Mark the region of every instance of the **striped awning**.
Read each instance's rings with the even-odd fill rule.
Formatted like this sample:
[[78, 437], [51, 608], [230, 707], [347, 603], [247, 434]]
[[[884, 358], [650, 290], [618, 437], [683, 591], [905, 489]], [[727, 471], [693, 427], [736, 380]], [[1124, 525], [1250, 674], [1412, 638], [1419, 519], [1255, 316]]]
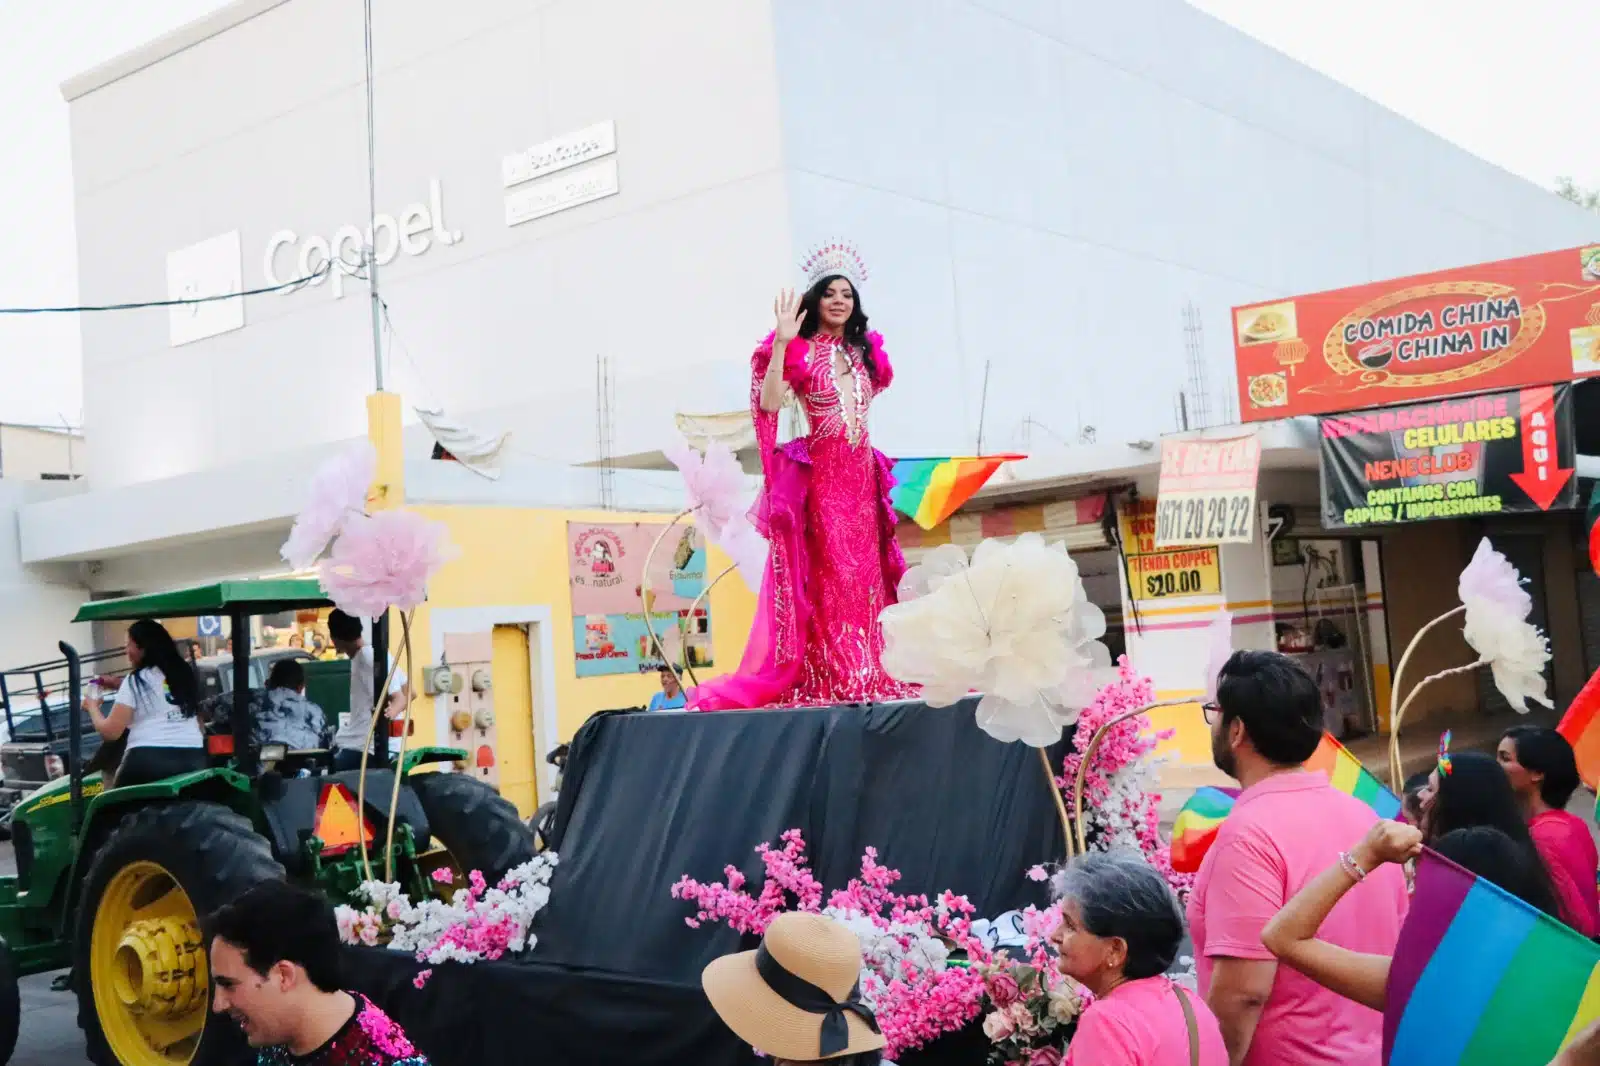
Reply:
[[897, 528], [897, 537], [908, 562], [913, 564], [934, 547], [950, 543], [969, 549], [989, 538], [1009, 539], [1026, 532], [1038, 532], [1049, 542], [1063, 541], [1071, 552], [1110, 548], [1102, 522], [1108, 506], [1108, 496], [1101, 494], [1072, 500], [1018, 505], [970, 513], [958, 513], [934, 529], [925, 531], [908, 519], [902, 519]]

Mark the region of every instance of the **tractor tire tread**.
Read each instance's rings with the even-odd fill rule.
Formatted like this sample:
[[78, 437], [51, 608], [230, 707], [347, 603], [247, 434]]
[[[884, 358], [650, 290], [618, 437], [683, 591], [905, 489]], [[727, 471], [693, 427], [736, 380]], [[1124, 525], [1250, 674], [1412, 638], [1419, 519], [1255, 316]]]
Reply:
[[410, 775], [406, 782], [417, 797], [427, 819], [431, 835], [447, 848], [466, 873], [478, 869], [492, 886], [508, 872], [532, 860], [538, 852], [535, 834], [518, 813], [514, 805], [488, 786], [462, 773], [433, 772]]

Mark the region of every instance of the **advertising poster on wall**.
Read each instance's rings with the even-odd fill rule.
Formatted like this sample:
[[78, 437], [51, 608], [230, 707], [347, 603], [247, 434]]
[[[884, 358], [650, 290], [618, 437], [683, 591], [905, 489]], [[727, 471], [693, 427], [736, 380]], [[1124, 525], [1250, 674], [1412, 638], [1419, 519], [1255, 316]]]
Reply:
[[[685, 661], [684, 620], [706, 583], [706, 552], [703, 539], [693, 525], [683, 524], [673, 528], [653, 555], [648, 583], [643, 582], [646, 558], [663, 528], [663, 523], [613, 523], [568, 522], [567, 532], [574, 653], [578, 678], [651, 672], [664, 664], [663, 653], [676, 665]], [[703, 600], [687, 624], [687, 662], [697, 668], [713, 664], [709, 603]], [[653, 647], [643, 611], [648, 601], [651, 622], [662, 648]]]
[[1375, 526], [1423, 520], [1569, 509], [1578, 506], [1570, 385], [1548, 385], [1450, 400], [1407, 405], [1319, 419], [1323, 525], [1328, 528]]
[[1600, 244], [1234, 308], [1237, 385], [1242, 422], [1346, 411], [1489, 391], [1559, 383], [1600, 373], [1600, 248]]
[[1219, 595], [1221, 591], [1219, 548], [1214, 544], [1165, 549], [1157, 546], [1157, 501], [1142, 498], [1132, 504], [1121, 505], [1119, 520], [1131, 600], [1141, 602], [1196, 596]]
[[1160, 548], [1210, 546], [1226, 543], [1252, 543], [1254, 539], [1254, 515], [1261, 445], [1253, 433], [1245, 436], [1219, 440], [1163, 440], [1157, 504], [1155, 542]]

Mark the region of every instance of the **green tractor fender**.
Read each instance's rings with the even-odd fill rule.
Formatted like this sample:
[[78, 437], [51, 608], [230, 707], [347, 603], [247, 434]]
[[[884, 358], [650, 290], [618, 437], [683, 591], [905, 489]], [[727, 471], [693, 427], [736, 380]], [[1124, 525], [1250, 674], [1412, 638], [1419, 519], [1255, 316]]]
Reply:
[[[97, 783], [92, 795], [86, 779], [83, 823], [76, 836], [76, 844], [66, 856], [45, 856], [36, 847], [33, 883], [41, 886], [56, 883], [64, 873], [66, 890], [57, 918], [57, 936], [69, 937], [83, 881], [101, 843], [131, 814], [149, 806], [183, 800], [206, 801], [226, 806], [254, 823], [259, 821], [258, 807], [249, 778], [231, 769], [216, 767], [175, 776], [154, 782], [106, 790]], [[52, 861], [62, 864], [55, 871], [48, 869]], [[61, 812], [70, 821], [69, 809]]]

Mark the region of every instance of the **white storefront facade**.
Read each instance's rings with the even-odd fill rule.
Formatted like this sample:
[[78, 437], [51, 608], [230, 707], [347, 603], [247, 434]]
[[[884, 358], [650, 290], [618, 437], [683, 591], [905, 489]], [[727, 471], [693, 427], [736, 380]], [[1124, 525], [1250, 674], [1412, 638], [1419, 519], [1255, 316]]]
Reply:
[[[808, 244], [839, 236], [858, 242], [873, 268], [862, 299], [896, 363], [896, 383], [874, 410], [874, 442], [890, 455], [1026, 451], [1014, 478], [1066, 487], [1110, 476], [1150, 480], [1161, 436], [1178, 429], [1180, 395], [1194, 425], [1233, 421], [1229, 308], [1256, 300], [1572, 245], [1594, 229], [1589, 217], [1176, 0], [1102, 4], [1016, 0], [686, 0], [668, 5], [642, 0], [389, 0], [376, 7], [376, 226], [390, 388], [486, 432], [512, 431], [507, 477], [551, 505], [594, 505], [602, 487], [592, 469], [603, 422], [611, 455], [650, 454], [672, 438], [675, 414], [729, 412], [747, 403], [749, 351], [771, 325], [771, 300]], [[362, 9], [312, 0], [243, 0], [69, 83], [83, 304], [267, 289], [317, 274], [308, 285], [191, 308], [82, 317], [87, 475], [70, 495], [20, 507], [21, 563], [77, 566], [88, 592], [124, 592], [271, 567], [309, 466], [331, 443], [361, 435], [374, 375], [371, 310], [359, 262], [369, 232]], [[673, 507], [672, 478], [623, 470], [614, 481], [618, 507]], [[412, 425], [407, 457], [424, 462], [432, 442]], [[609, 362], [613, 401], [597, 398], [598, 358]], [[1292, 448], [1271, 461], [1303, 477]]]

